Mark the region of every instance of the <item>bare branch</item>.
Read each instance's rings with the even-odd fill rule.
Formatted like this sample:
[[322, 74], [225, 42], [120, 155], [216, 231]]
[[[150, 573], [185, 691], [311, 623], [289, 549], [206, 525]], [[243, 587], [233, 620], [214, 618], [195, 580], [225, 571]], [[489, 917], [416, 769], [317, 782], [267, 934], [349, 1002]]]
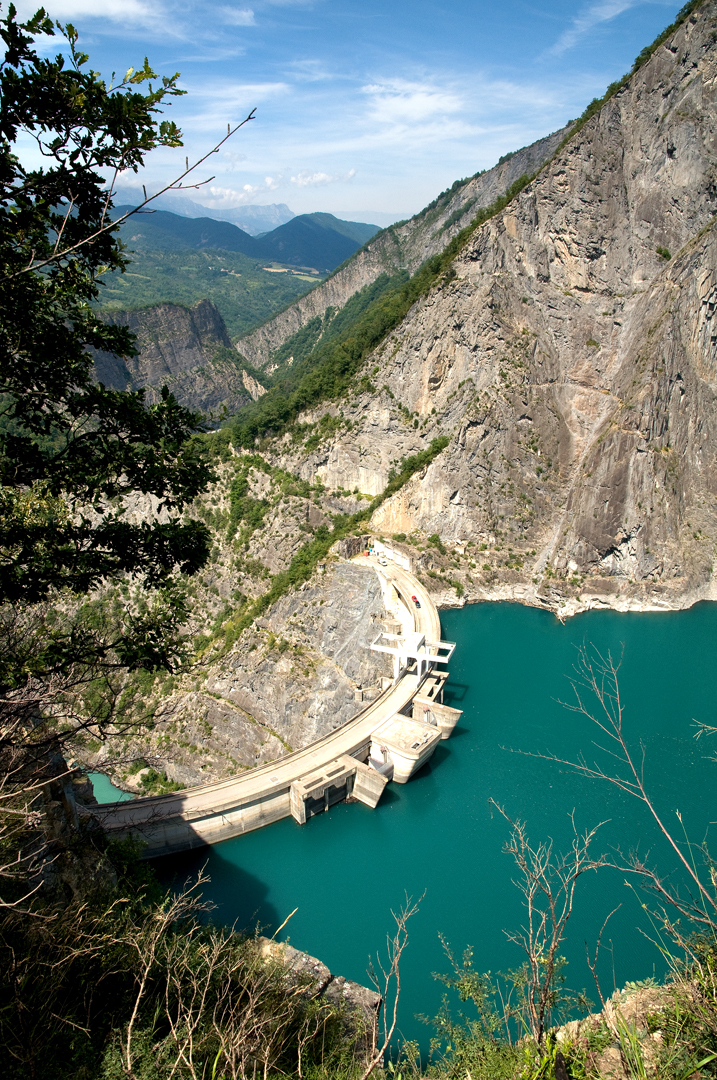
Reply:
[[[596, 987], [603, 1011], [606, 1009], [606, 1000], [603, 995], [597, 972], [597, 963], [599, 954], [602, 944], [602, 938], [608, 923], [612, 917], [622, 906], [621, 903], [609, 913], [604, 922], [601, 928], [597, 939], [594, 953], [591, 959], [587, 943], [585, 943], [587, 964], [591, 971]], [[617, 1031], [613, 1029], [613, 1034], [617, 1036]], [[611, 1023], [611, 1018], [608, 1018], [608, 1022]]]
[[57, 254], [58, 249], [68, 220], [74, 206], [74, 196], [71, 195], [69, 200], [67, 212], [66, 213], [61, 226], [59, 230], [53, 251], [53, 254]]
[[[706, 917], [711, 921], [717, 917], [717, 897], [702, 881], [693, 862], [689, 860], [658, 812], [644, 784], [645, 746], [640, 743], [640, 758], [637, 764], [623, 732], [624, 711], [620, 693], [618, 675], [622, 660], [616, 663], [609, 651], [605, 657], [593, 646], [583, 646], [579, 650], [572, 684], [576, 699], [576, 704], [561, 703], [567, 708], [582, 715], [607, 736], [608, 748], [597, 747], [617, 761], [618, 771], [609, 772], [596, 761], [590, 764], [581, 755], [576, 762], [550, 754], [529, 753], [525, 755], [567, 766], [589, 779], [605, 781], [636, 798], [644, 804], [701, 897], [702, 906], [711, 913]], [[643, 875], [653, 887], [657, 887], [657, 876], [635, 858], [622, 868]], [[675, 893], [663, 888], [657, 890], [664, 898], [671, 897], [670, 902], [678, 906]], [[586, 694], [590, 694], [598, 702], [599, 710], [591, 710], [586, 703]], [[609, 748], [609, 743], [614, 743], [614, 749]]]
[[[142, 202], [116, 219], [106, 224], [102, 224], [100, 228], [80, 241], [60, 251], [54, 250], [52, 255], [40, 261], [32, 261], [24, 268], [0, 279], [4, 281], [11, 280], [29, 271], [36, 271], [60, 259], [64, 258], [90, 243], [108, 231], [116, 228], [133, 215], [144, 211], [144, 207], [168, 191], [196, 189], [211, 181], [214, 177], [194, 184], [186, 184], [181, 182], [199, 167], [213, 154], [218, 153], [222, 146], [242, 127], [255, 118], [256, 109], [252, 109], [245, 119], [228, 130], [227, 134], [210, 150], [190, 166], [186, 167], [180, 175], [151, 196], [146, 196], [146, 190], [143, 185], [144, 198]], [[102, 215], [104, 221], [117, 174], [115, 173], [105, 209]]]
[[573, 837], [570, 852], [554, 855], [552, 839], [532, 847], [528, 838], [525, 823], [511, 818], [502, 806], [490, 798], [490, 803], [511, 826], [511, 834], [503, 849], [512, 856], [520, 874], [513, 882], [522, 894], [527, 915], [526, 924], [517, 931], [505, 931], [507, 938], [521, 948], [527, 959], [527, 983], [525, 989], [525, 1004], [529, 1026], [538, 1048], [542, 1050], [552, 1011], [558, 999], [557, 984], [563, 961], [558, 952], [573, 910], [575, 891], [579, 878], [585, 873], [606, 865], [605, 857], [592, 858], [590, 849], [598, 830], [604, 822], [580, 835], [576, 829], [573, 811], [571, 818]]
[[[424, 897], [425, 891], [416, 903], [407, 894], [404, 904], [398, 913], [391, 912], [396, 925], [394, 934], [387, 934], [387, 967], [377, 955], [377, 963], [381, 976], [381, 980], [372, 969], [370, 973], [372, 981], [384, 1001], [383, 1018], [383, 1041], [381, 1047], [375, 1049], [360, 1079], [365, 1080], [383, 1063], [384, 1056], [390, 1045], [396, 1027], [401, 988], [400, 965], [402, 955], [409, 942], [407, 926], [409, 919], [417, 912]], [[388, 1011], [391, 992], [393, 999], [389, 1026]]]

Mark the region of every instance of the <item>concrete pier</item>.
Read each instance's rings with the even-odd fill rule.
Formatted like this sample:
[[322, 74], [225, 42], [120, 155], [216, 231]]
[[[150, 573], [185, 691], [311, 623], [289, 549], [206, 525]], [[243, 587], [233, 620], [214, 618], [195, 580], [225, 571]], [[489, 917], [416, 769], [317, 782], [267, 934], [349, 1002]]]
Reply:
[[[404, 783], [428, 760], [440, 739], [448, 737], [461, 713], [442, 704], [442, 691], [447, 673], [436, 668], [451, 656], [455, 646], [440, 641], [440, 619], [430, 596], [417, 579], [399, 566], [384, 567], [375, 559], [358, 556], [354, 561], [364, 564], [368, 572], [379, 572], [385, 594], [391, 591], [394, 605], [400, 604], [398, 623], [404, 632], [379, 635], [372, 648], [395, 655], [395, 677], [381, 694], [342, 726], [306, 748], [226, 780], [169, 794], [94, 807], [93, 814], [110, 835], [136, 835], [145, 842], [144, 855], [148, 858], [219, 842], [291, 815], [300, 824], [345, 798], [375, 808], [389, 779]], [[410, 600], [415, 595], [420, 607]]]

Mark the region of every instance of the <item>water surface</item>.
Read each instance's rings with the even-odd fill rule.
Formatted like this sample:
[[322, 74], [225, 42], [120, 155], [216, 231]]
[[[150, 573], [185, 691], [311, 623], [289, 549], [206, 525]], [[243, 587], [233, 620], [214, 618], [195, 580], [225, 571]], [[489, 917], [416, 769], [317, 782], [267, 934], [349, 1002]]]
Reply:
[[96, 772], [89, 772], [89, 777], [92, 782], [95, 796], [97, 800], [100, 804], [130, 800], [133, 796], [113, 784], [105, 774]]
[[[509, 751], [594, 756], [595, 729], [559, 704], [571, 694], [568, 679], [579, 647], [585, 640], [624, 656], [621, 679], [627, 733], [634, 746], [646, 744], [646, 780], [661, 812], [673, 823], [678, 809], [693, 840], [707, 838], [714, 808], [715, 765], [705, 758], [717, 748], [694, 738], [693, 718], [715, 725], [717, 604], [701, 604], [686, 612], [630, 614], [591, 611], [562, 625], [549, 613], [515, 604], [483, 604], [441, 613], [443, 637], [458, 643], [444, 700], [465, 711], [451, 739], [440, 744], [430, 764], [406, 786], [389, 785], [377, 809], [343, 804], [299, 827], [291, 818], [202, 852], [158, 862], [162, 874], [190, 875], [206, 862], [212, 880], [206, 894], [217, 905], [216, 920], [246, 928], [260, 922], [271, 934], [294, 908], [299, 908], [280, 937], [321, 958], [334, 972], [365, 983], [368, 956], [381, 947], [405, 893], [425, 897], [413, 924], [403, 969], [404, 989], [400, 1013], [402, 1034], [427, 1042], [428, 1031], [414, 1015], [436, 1013], [442, 993], [431, 972], [447, 970], [437, 933], [442, 932], [458, 952], [472, 944], [477, 968], [495, 972], [520, 965], [522, 955], [503, 930], [520, 926], [522, 913], [512, 860], [501, 851], [510, 829], [488, 804], [491, 797], [528, 823], [533, 840], [553, 838], [557, 848], [570, 843], [570, 812], [582, 830], [604, 820], [596, 850], [641, 847], [669, 873], [674, 865], [665, 843], [656, 834], [645, 807], [613, 787], [582, 779], [567, 768]], [[643, 935], [653, 933], [640, 902], [618, 871], [602, 870], [581, 879], [566, 945], [569, 985], [592, 990], [584, 942], [593, 942], [608, 912], [622, 902], [606, 936], [614, 943], [614, 976], [618, 984], [663, 971], [659, 950]], [[605, 993], [613, 990], [613, 960], [606, 954], [601, 968]]]

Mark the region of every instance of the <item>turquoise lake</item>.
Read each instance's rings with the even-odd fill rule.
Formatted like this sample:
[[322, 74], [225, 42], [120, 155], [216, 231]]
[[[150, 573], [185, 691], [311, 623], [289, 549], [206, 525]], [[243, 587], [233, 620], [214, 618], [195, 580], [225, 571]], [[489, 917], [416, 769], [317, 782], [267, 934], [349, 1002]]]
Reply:
[[130, 800], [132, 796], [112, 783], [106, 775], [101, 773], [90, 772], [89, 776], [92, 782], [95, 796], [99, 803], [106, 803], [116, 801], [123, 801]]
[[[215, 920], [244, 929], [260, 923], [270, 935], [294, 908], [299, 908], [280, 937], [322, 959], [334, 973], [365, 983], [369, 956], [381, 948], [403, 895], [426, 896], [414, 920], [402, 970], [401, 1033], [426, 1045], [431, 1032], [414, 1014], [436, 1014], [442, 992], [431, 972], [448, 970], [437, 933], [442, 932], [458, 954], [472, 944], [477, 969], [496, 972], [520, 965], [523, 956], [502, 931], [521, 925], [521, 899], [511, 880], [516, 870], [502, 848], [508, 836], [507, 822], [490, 811], [489, 796], [527, 822], [532, 841], [553, 837], [557, 849], [569, 844], [571, 810], [580, 829], [605, 821], [594, 851], [640, 847], [668, 874], [675, 868], [665, 842], [658, 837], [645, 807], [609, 785], [586, 781], [568, 769], [509, 751], [552, 752], [570, 759], [594, 756], [595, 729], [560, 704], [572, 695], [569, 679], [578, 647], [586, 641], [623, 657], [620, 686], [625, 706], [625, 731], [637, 752], [644, 741], [646, 782], [660, 811], [675, 825], [678, 809], [694, 842], [708, 838], [714, 812], [715, 742], [694, 739], [693, 719], [717, 726], [717, 604], [703, 603], [685, 612], [625, 614], [593, 611], [562, 624], [549, 613], [515, 604], [487, 603], [441, 613], [443, 637], [458, 643], [444, 700], [465, 711], [452, 739], [439, 745], [431, 762], [405, 786], [390, 785], [376, 810], [344, 803], [300, 826], [289, 819], [206, 850], [158, 862], [159, 873], [181, 881], [205, 863], [212, 880], [205, 895], [216, 904]], [[585, 941], [593, 943], [608, 912], [622, 902], [605, 937], [614, 943], [614, 977], [618, 985], [663, 971], [659, 950], [643, 934], [653, 934], [640, 900], [617, 871], [603, 870], [582, 877], [564, 951], [568, 958], [567, 985], [596, 997], [585, 959]], [[601, 969], [604, 993], [613, 990], [613, 958], [604, 954]]]

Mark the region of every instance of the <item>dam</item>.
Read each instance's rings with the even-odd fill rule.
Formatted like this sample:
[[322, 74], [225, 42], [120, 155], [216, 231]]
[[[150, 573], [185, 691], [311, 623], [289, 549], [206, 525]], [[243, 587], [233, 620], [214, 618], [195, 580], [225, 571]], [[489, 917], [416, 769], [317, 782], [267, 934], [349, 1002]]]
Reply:
[[[597, 754], [593, 725], [560, 704], [568, 698], [575, 653], [587, 640], [623, 659], [620, 689], [631, 741], [639, 754], [645, 746], [646, 777], [659, 805], [676, 827], [678, 807], [688, 836], [700, 840], [714, 828], [715, 738], [695, 740], [693, 718], [717, 725], [717, 602], [674, 613], [593, 611], [561, 623], [551, 611], [501, 601], [440, 610], [443, 637], [457, 642], [443, 699], [464, 711], [450, 739], [439, 742], [431, 760], [406, 784], [389, 783], [375, 811], [343, 801], [298, 827], [291, 817], [222, 844], [170, 857], [155, 867], [166, 886], [194, 878], [203, 867], [212, 880], [202, 889], [218, 923], [252, 930], [257, 922], [270, 937], [296, 907], [298, 911], [275, 936], [320, 957], [328, 967], [357, 982], [365, 981], [368, 954], [381, 947], [404, 895], [425, 896], [402, 961], [402, 989], [398, 1023], [405, 1038], [417, 1041], [427, 1054], [433, 1030], [417, 1017], [438, 1015], [446, 987], [431, 974], [452, 971], [437, 930], [460, 956], [472, 944], [477, 972], [515, 970], [524, 954], [502, 931], [521, 925], [525, 917], [513, 859], [503, 849], [511, 830], [488, 802], [492, 797], [526, 825], [533, 844], [552, 837], [555, 853], [568, 852], [574, 837], [572, 811], [580, 832], [603, 821], [596, 850], [605, 852], [638, 840], [665, 874], [674, 873], [671, 849], [656, 838], [649, 810], [625, 793], [530, 755], [553, 752], [568, 759]], [[662, 976], [666, 964], [643, 906], [646, 897], [625, 887], [625, 874], [607, 868], [581, 877], [564, 949], [568, 986], [589, 987], [592, 978], [583, 942], [595, 943], [607, 914], [617, 908], [608, 925], [615, 951], [600, 950], [598, 974], [609, 992], [631, 980]]]
[[375, 637], [370, 649], [393, 657], [393, 678], [385, 678], [381, 694], [343, 725], [303, 749], [228, 779], [168, 794], [103, 805], [92, 812], [108, 835], [116, 837], [133, 835], [144, 841], [144, 858], [152, 858], [217, 843], [291, 816], [298, 824], [342, 801], [356, 801], [375, 808], [388, 782], [405, 783], [429, 760], [440, 741], [449, 737], [462, 712], [443, 703], [443, 689], [448, 673], [445, 667], [456, 646], [440, 640], [440, 616], [428, 592], [408, 570], [386, 558], [391, 552], [387, 548], [380, 557], [360, 555], [353, 560], [380, 577], [390, 626]]

